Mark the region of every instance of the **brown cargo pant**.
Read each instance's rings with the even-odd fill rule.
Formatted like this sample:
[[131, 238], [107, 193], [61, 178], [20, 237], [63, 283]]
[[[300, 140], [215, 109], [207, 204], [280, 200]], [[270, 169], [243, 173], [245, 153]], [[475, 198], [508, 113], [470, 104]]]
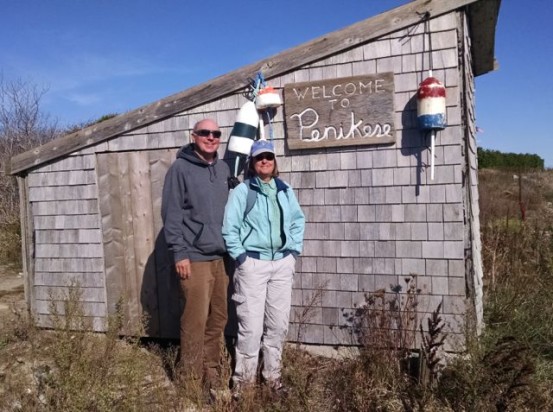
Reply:
[[220, 361], [221, 340], [224, 328], [227, 321], [227, 289], [229, 280], [225, 270], [223, 258], [211, 261], [191, 262], [191, 275], [188, 279], [179, 281], [185, 302], [180, 322], [180, 345], [181, 363], [185, 376], [194, 379], [203, 378], [208, 385], [215, 385], [219, 375], [217, 371]]

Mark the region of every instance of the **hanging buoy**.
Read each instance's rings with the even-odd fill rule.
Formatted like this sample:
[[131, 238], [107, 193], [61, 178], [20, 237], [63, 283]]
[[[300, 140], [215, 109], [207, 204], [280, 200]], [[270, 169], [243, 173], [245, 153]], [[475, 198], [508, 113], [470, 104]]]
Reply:
[[439, 80], [434, 77], [428, 77], [420, 84], [417, 94], [417, 115], [419, 128], [422, 130], [437, 130], [444, 129], [446, 124], [446, 91], [444, 86]]
[[275, 108], [283, 104], [279, 93], [272, 87], [268, 86], [261, 89], [258, 93], [256, 97], [255, 103], [258, 110], [264, 110], [270, 108]]
[[430, 131], [431, 135], [431, 179], [434, 180], [434, 158], [435, 138], [436, 130], [443, 130], [446, 126], [446, 91], [444, 85], [437, 79], [431, 76], [422, 81], [417, 92], [417, 118], [419, 129], [426, 131]]
[[240, 109], [230, 135], [228, 146], [228, 150], [237, 153], [245, 155], [249, 155], [253, 142], [256, 138], [259, 121], [259, 115], [256, 109], [255, 103], [251, 101], [247, 101]]

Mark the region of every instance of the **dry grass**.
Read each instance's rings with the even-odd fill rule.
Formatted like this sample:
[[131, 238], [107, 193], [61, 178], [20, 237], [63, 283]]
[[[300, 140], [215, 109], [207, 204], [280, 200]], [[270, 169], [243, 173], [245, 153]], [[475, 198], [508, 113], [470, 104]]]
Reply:
[[19, 222], [15, 223], [0, 223], [0, 262], [6, 262], [20, 267], [21, 257], [21, 239]]
[[107, 333], [99, 334], [83, 331], [88, 325], [76, 302], [78, 295], [74, 294], [65, 301], [65, 316], [54, 315], [55, 330], [41, 330], [34, 327], [34, 322], [21, 312], [15, 312], [12, 328], [3, 330], [0, 339], [0, 362], [1, 368], [0, 410], [51, 411], [70, 410], [74, 411], [157, 410], [159, 404], [169, 405], [164, 398], [169, 385], [161, 364], [161, 359], [143, 348], [138, 340], [120, 338], [117, 332], [121, 321], [116, 317], [112, 319]]

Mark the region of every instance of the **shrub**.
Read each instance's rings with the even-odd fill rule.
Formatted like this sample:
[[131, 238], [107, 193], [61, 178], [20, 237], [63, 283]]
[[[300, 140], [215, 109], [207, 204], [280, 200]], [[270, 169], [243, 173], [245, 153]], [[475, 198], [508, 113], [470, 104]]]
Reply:
[[537, 170], [544, 170], [544, 160], [536, 154], [528, 154], [506, 153], [494, 150], [479, 148], [477, 149], [478, 159], [478, 165], [480, 169], [489, 168], [501, 169], [522, 170], [528, 170], [532, 169]]

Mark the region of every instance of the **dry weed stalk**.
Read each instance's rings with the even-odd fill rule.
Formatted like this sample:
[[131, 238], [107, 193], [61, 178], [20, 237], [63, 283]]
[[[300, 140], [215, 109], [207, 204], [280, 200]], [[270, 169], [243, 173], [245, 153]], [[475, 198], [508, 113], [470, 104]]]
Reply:
[[492, 350], [484, 356], [482, 361], [489, 371], [494, 395], [495, 403], [497, 411], [502, 411], [513, 410], [511, 406], [518, 405], [523, 406], [529, 395], [528, 390], [532, 377], [535, 372], [534, 360], [532, 358], [529, 348], [519, 342], [514, 337], [508, 336], [500, 339]]
[[425, 333], [421, 323], [420, 328], [420, 332], [422, 339], [422, 355], [426, 368], [421, 368], [421, 381], [425, 384], [429, 383], [432, 387], [436, 382], [444, 366], [442, 357], [440, 355], [440, 351], [443, 346], [445, 339], [447, 335], [443, 331], [445, 324], [440, 314], [443, 302], [442, 301], [427, 320], [428, 332]]
[[[55, 330], [48, 335], [48, 342], [36, 348], [41, 358], [45, 358], [44, 366], [41, 370], [42, 384], [39, 388], [39, 396], [50, 410], [127, 410], [150, 404], [152, 398], [159, 398], [158, 392], [164, 390], [161, 380], [152, 381], [153, 366], [139, 346], [140, 342], [138, 338], [128, 337], [124, 340], [120, 339], [120, 332], [125, 320], [121, 312], [108, 318], [106, 334], [99, 334], [92, 332], [90, 319], [86, 315], [81, 302], [82, 290], [78, 285], [71, 285], [64, 296], [50, 292], [50, 317]], [[44, 347], [49, 348], [43, 354]]]
[[400, 284], [391, 286], [391, 295], [383, 289], [365, 294], [365, 302], [351, 313], [344, 314], [348, 326], [365, 353], [377, 354], [381, 357], [383, 356], [395, 364], [398, 372], [401, 368], [401, 360], [406, 359], [415, 345], [415, 337], [417, 318], [416, 308], [418, 304], [417, 297], [420, 292], [416, 284], [416, 275], [412, 274], [404, 279], [406, 286], [406, 291], [402, 293], [403, 288]]
[[310, 320], [312, 319], [315, 314], [316, 308], [320, 307], [324, 290], [328, 287], [328, 280], [322, 284], [317, 284], [307, 304], [302, 306], [301, 312], [294, 312], [294, 321], [297, 325], [296, 346], [299, 348], [303, 339], [305, 329]]

